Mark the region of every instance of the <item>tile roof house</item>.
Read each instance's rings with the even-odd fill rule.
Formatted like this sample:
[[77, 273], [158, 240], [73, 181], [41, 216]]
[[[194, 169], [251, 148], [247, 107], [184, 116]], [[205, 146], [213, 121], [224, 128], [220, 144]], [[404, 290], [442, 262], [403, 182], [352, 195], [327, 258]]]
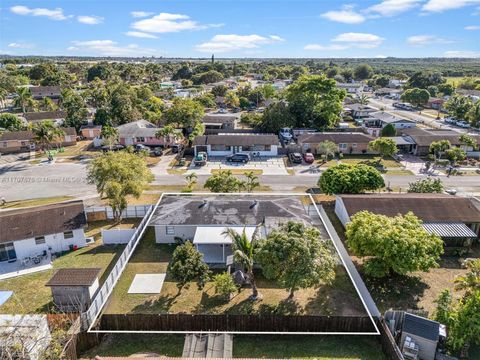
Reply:
[[101, 125], [97, 125], [89, 124], [90, 125], [85, 125], [81, 126], [80, 131], [81, 137], [85, 139], [91, 140], [95, 138], [99, 138], [101, 135], [102, 126]]
[[173, 137], [164, 138], [166, 137], [157, 138], [155, 135], [161, 128], [151, 123], [146, 120], [140, 120], [128, 123], [121, 125], [117, 127], [119, 135], [119, 143], [126, 146], [132, 145], [141, 144], [149, 146], [159, 146], [161, 147], [170, 145], [174, 143]]
[[338, 151], [347, 154], [361, 154], [372, 153], [368, 146], [370, 141], [374, 140], [374, 137], [363, 133], [357, 132], [317, 132], [315, 133], [310, 133], [302, 134], [297, 137], [297, 142], [303, 152], [309, 152], [318, 153], [317, 147], [321, 142], [330, 141], [335, 143], [338, 147]]
[[48, 97], [53, 99], [57, 99], [59, 98], [61, 94], [61, 90], [60, 86], [34, 86], [29, 88], [32, 94], [32, 97], [37, 100], [43, 99], [44, 97]]
[[201, 122], [205, 125], [206, 133], [210, 132], [207, 130], [214, 129], [231, 130], [235, 129], [236, 124], [240, 118], [240, 113], [206, 113]]
[[231, 240], [221, 233], [227, 228], [232, 228], [239, 232], [245, 231], [250, 238], [255, 231], [259, 231], [261, 235], [265, 235], [273, 228], [290, 220], [306, 223], [311, 221], [305, 207], [298, 197], [282, 196], [256, 197], [252, 195], [238, 196], [209, 195], [179, 196], [164, 196], [155, 211], [149, 223], [155, 230], [156, 243], [174, 243], [177, 237], [190, 240], [204, 256], [206, 262], [212, 264], [225, 264], [227, 256], [232, 255]]
[[84, 227], [86, 224], [86, 218], [82, 201], [71, 201], [62, 203], [0, 212], [0, 261], [13, 261], [27, 257], [39, 255], [45, 252], [57, 253], [67, 251], [72, 247], [81, 247], [86, 246], [86, 242], [84, 232]]
[[66, 116], [67, 115], [65, 111], [61, 111], [59, 110], [57, 111], [53, 111], [31, 112], [24, 113], [23, 116], [27, 122], [39, 122], [47, 120], [51, 120], [55, 122], [63, 122]]
[[361, 119], [367, 117], [372, 113], [373, 113], [379, 110], [374, 108], [367, 105], [362, 105], [358, 103], [352, 103], [354, 104], [349, 104], [344, 107], [345, 112], [349, 112], [353, 119]]
[[[24, 152], [35, 150], [34, 135], [32, 131], [28, 130], [24, 131], [7, 131], [0, 135], [0, 154]], [[65, 133], [63, 139], [57, 144], [52, 144], [55, 146], [71, 146], [76, 144], [76, 138], [77, 136], [75, 128], [72, 127], [68, 128], [61, 128]]]
[[404, 215], [409, 212], [413, 212], [423, 222], [423, 226], [427, 232], [434, 233], [443, 238], [446, 247], [459, 247], [470, 246], [473, 239], [479, 238], [480, 230], [480, 202], [474, 199], [459, 197], [443, 194], [425, 194], [410, 193], [406, 194], [375, 194], [353, 195], [340, 195], [336, 197], [335, 212], [344, 226], [350, 221], [350, 217], [361, 211], [366, 211], [391, 217], [400, 214]]
[[194, 140], [192, 145], [195, 150], [195, 155], [199, 152], [206, 152], [210, 156], [224, 156], [236, 153], [247, 153], [252, 152], [259, 153], [260, 156], [277, 156], [278, 152], [279, 140], [277, 135], [271, 134], [247, 133], [221, 133], [217, 135], [211, 135], [197, 136]]
[[401, 129], [410, 128], [416, 127], [416, 122], [408, 119], [404, 118], [382, 111], [378, 111], [370, 114], [369, 113], [369, 117], [362, 119], [362, 126], [367, 132], [373, 136], [380, 136], [382, 129], [389, 124], [392, 124], [397, 130]]

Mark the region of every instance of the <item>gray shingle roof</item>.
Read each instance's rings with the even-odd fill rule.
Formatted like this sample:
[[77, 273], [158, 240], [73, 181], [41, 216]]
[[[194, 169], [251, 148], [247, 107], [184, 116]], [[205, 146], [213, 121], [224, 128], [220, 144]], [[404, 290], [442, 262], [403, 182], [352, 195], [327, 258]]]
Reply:
[[57, 270], [50, 280], [44, 286], [89, 286], [93, 284], [102, 270], [99, 268], [63, 268], [58, 270]]
[[217, 145], [240, 146], [265, 145], [279, 145], [279, 140], [277, 136], [272, 134], [246, 134], [223, 134], [202, 136], [198, 136], [193, 140], [193, 145]]
[[404, 122], [415, 123], [414, 121], [404, 118], [387, 113], [383, 111], [378, 111], [369, 114], [370, 118], [382, 120], [380, 121], [387, 123]]
[[43, 112], [33, 112], [25, 113], [24, 116], [27, 121], [35, 121], [48, 120], [59, 119], [63, 119], [67, 116], [65, 111], [45, 111]]
[[317, 133], [303, 134], [298, 137], [298, 143], [319, 143], [325, 141], [331, 141], [337, 144], [340, 143], [368, 143], [374, 139], [374, 138], [363, 133], [351, 132], [336, 132], [338, 133], [330, 132], [325, 132], [321, 133]]
[[145, 120], [140, 120], [133, 122], [124, 124], [117, 127], [120, 138], [141, 137], [155, 137], [155, 133], [160, 129], [157, 126]]

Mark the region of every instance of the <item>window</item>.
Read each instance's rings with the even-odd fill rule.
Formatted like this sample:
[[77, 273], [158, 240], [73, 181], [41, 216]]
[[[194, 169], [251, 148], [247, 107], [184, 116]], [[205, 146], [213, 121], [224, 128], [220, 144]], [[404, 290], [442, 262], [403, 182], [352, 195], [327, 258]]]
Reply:
[[136, 140], [136, 142], [145, 142], [145, 138], [143, 137], [137, 137]]
[[74, 237], [73, 235], [73, 231], [66, 231], [62, 234], [64, 235], [64, 239], [70, 239]]
[[166, 226], [166, 235], [175, 235], [175, 231], [174, 226]]
[[339, 145], [339, 149], [343, 150], [341, 149], [347, 149], [347, 144], [345, 143], [340, 143]]
[[35, 243], [36, 245], [45, 244], [46, 240], [45, 242], [45, 237], [43, 236], [39, 236], [41, 237], [35, 237]]
[[355, 143], [353, 143], [352, 146], [352, 148], [357, 148], [357, 144]]

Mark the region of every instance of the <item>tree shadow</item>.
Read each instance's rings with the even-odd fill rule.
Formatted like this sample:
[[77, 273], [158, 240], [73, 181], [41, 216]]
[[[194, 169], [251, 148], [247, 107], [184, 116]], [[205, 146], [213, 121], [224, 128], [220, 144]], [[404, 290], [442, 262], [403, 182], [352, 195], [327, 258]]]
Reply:
[[281, 315], [285, 316], [290, 315], [297, 315], [303, 313], [303, 309], [295, 298], [289, 298], [287, 297], [279, 302], [278, 304], [261, 304], [258, 309], [258, 314], [263, 315], [269, 314], [270, 315]]
[[177, 298], [181, 295], [181, 291], [179, 291], [174, 295], [161, 295], [157, 298], [153, 299], [149, 299], [142, 304], [135, 306], [131, 311], [131, 313], [169, 313], [171, 308], [174, 304]]

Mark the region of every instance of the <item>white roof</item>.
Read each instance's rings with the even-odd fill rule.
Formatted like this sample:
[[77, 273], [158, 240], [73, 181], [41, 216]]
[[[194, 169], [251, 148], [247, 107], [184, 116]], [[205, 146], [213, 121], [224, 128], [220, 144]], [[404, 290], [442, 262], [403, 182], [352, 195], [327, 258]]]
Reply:
[[255, 231], [256, 226], [198, 226], [196, 230], [193, 242], [195, 244], [230, 244], [232, 243], [231, 239], [227, 236], [222, 234], [227, 228], [237, 231], [240, 235], [244, 229], [248, 238], [251, 239]]

